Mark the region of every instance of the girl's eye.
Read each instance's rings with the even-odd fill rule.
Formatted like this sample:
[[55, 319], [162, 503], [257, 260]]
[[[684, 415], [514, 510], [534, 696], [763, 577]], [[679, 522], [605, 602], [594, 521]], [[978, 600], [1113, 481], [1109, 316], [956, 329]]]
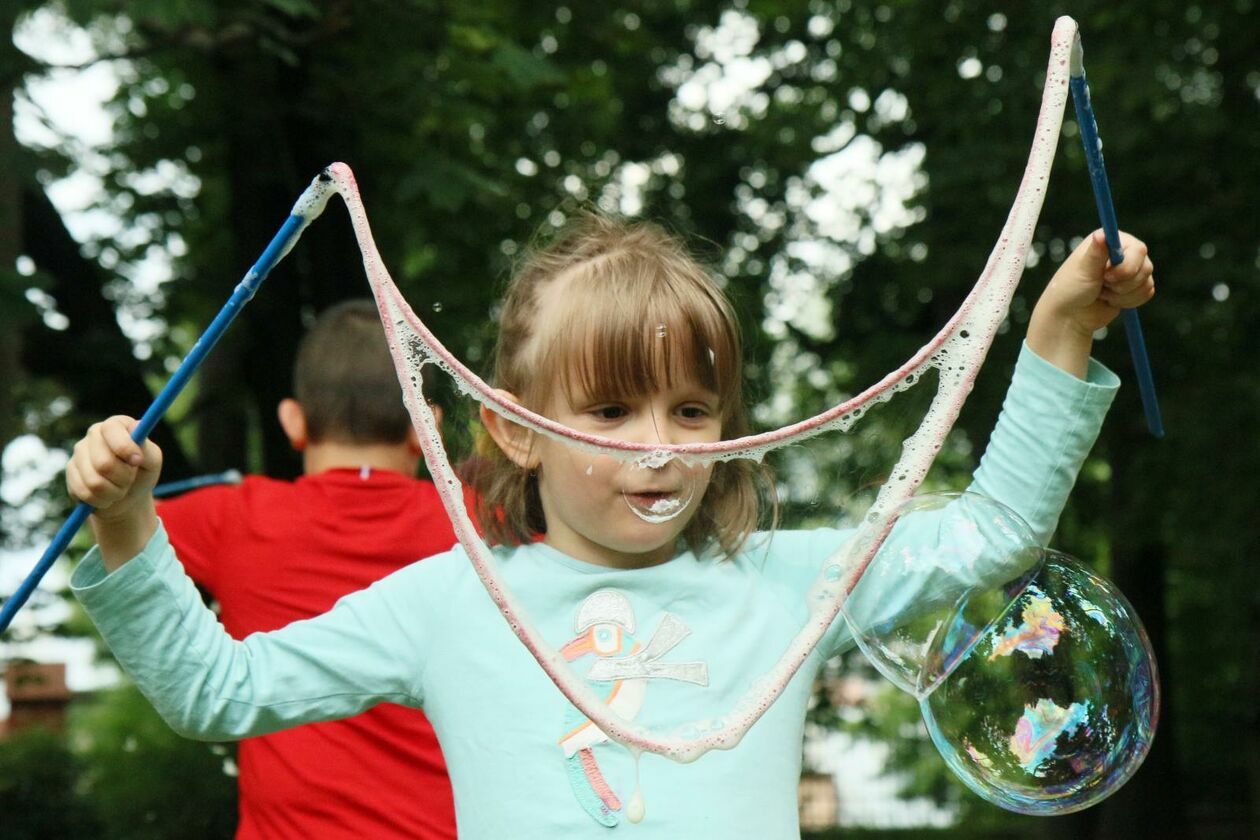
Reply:
[[627, 412], [624, 407], [616, 405], [598, 406], [589, 412], [599, 419], [607, 421], [617, 420], [626, 416]]
[[711, 411], [707, 406], [701, 405], [692, 404], [679, 407], [679, 413], [684, 419], [691, 420], [701, 420], [711, 416]]

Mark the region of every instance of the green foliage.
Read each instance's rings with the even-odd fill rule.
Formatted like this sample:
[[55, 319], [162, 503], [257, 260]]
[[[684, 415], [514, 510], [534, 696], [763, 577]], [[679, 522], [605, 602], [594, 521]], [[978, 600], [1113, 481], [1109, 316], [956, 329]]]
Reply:
[[100, 693], [83, 707], [72, 707], [69, 733], [65, 736], [34, 727], [0, 741], [0, 813], [4, 814], [4, 838], [16, 840], [54, 840], [73, 837], [115, 838], [123, 840], [203, 838], [207, 840], [232, 837], [236, 823], [236, 780], [225, 772], [231, 761], [231, 751], [225, 747], [190, 741], [176, 736], [133, 687], [125, 687]]
[[61, 840], [65, 838], [99, 836], [97, 823], [90, 807], [76, 792], [82, 763], [70, 750], [61, 736], [40, 728], [32, 728], [12, 735], [0, 742], [0, 814], [3, 820], [3, 836], [8, 840]]
[[101, 837], [161, 840], [165, 838], [224, 838], [232, 836], [236, 823], [236, 779], [226, 771], [232, 766], [232, 751], [222, 746], [187, 740], [174, 734], [133, 686], [102, 692], [87, 709], [81, 710], [75, 721], [74, 738], [86, 769], [79, 782], [86, 800], [93, 804], [101, 822]]

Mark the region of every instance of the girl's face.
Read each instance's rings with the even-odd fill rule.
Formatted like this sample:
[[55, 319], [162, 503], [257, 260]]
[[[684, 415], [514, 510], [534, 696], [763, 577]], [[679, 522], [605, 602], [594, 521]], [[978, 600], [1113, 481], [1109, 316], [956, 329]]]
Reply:
[[[613, 568], [640, 568], [668, 561], [674, 554], [677, 539], [698, 509], [711, 477], [711, 464], [686, 465], [675, 458], [656, 470], [611, 457], [585, 452], [546, 437], [535, 442], [540, 496], [547, 527], [544, 542], [576, 559]], [[668, 444], [702, 443], [720, 440], [722, 423], [718, 395], [695, 382], [683, 381], [645, 395], [600, 403], [576, 394], [571, 403], [559, 388], [550, 413], [557, 421], [575, 429], [623, 441]], [[686, 505], [675, 517], [643, 517], [633, 510], [668, 510]]]

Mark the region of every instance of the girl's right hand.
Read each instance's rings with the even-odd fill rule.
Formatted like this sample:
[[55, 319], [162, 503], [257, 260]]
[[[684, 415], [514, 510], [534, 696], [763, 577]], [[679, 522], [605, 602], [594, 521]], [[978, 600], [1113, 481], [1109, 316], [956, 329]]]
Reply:
[[130, 435], [138, 421], [124, 416], [115, 416], [91, 426], [84, 438], [76, 444], [66, 470], [66, 485], [71, 496], [94, 507], [91, 523], [107, 567], [111, 570], [139, 552], [156, 528], [156, 515], [151, 491], [159, 478], [162, 459], [161, 450], [149, 440], [140, 445], [131, 440]]

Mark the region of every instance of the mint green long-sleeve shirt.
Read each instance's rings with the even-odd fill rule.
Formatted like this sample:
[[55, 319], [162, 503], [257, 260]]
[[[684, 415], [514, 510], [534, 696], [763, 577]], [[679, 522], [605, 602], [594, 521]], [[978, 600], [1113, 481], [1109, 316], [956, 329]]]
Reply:
[[[341, 601], [326, 615], [237, 641], [227, 635], [189, 582], [160, 528], [141, 554], [107, 575], [95, 548], [74, 572], [72, 587], [125, 669], [172, 727], [188, 737], [212, 740], [239, 739], [309, 722], [347, 717], [384, 700], [423, 708], [437, 730], [454, 788], [460, 837], [474, 838], [642, 838], [797, 838], [797, 794], [805, 714], [814, 677], [825, 660], [852, 642], [839, 618], [779, 698], [734, 750], [711, 752], [689, 766], [645, 754], [637, 771], [647, 814], [638, 824], [624, 818], [635, 785], [636, 765], [626, 750], [608, 741], [571, 706], [514, 636], [480, 583], [461, 547], [417, 563]], [[806, 620], [806, 595], [824, 562], [851, 536], [841, 528], [756, 534], [732, 561], [683, 553], [668, 563], [637, 570], [616, 570], [584, 563], [543, 544], [494, 549], [504, 577], [548, 643], [567, 650], [576, 671], [585, 674], [596, 661], [632, 655], [669, 628], [670, 645], [655, 660], [664, 672], [591, 683], [623, 714], [662, 733], [727, 710], [775, 663]], [[1024, 347], [995, 430], [969, 489], [1003, 502], [1027, 520], [1037, 539], [1047, 543], [1119, 382], [1096, 362], [1083, 381], [1050, 366]]]

